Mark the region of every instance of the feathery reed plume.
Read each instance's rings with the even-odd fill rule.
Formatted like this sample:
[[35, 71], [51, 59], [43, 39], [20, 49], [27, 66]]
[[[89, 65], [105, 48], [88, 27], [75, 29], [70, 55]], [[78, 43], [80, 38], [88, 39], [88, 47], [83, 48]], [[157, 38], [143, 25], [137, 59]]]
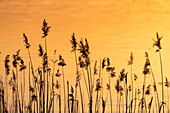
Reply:
[[30, 46], [30, 42], [29, 44], [28, 39], [26, 35], [25, 34], [24, 32], [23, 35], [26, 48], [29, 48]]
[[9, 64], [10, 60], [9, 59], [10, 55], [7, 55], [4, 61], [5, 63], [6, 76], [7, 75], [9, 75], [10, 71], [10, 65]]
[[131, 51], [130, 60], [128, 61], [128, 65], [132, 65], [133, 64], [134, 56], [133, 58], [133, 53]]
[[105, 57], [102, 61], [102, 68], [103, 70], [106, 65], [105, 63], [106, 61], [106, 59]]
[[52, 27], [48, 26], [48, 24], [44, 18], [42, 29], [43, 33], [42, 39], [43, 38], [44, 38], [48, 35], [49, 29]]
[[70, 41], [72, 45], [72, 49], [71, 52], [75, 52], [77, 48], [77, 44], [78, 44], [75, 37], [75, 36], [74, 32], [73, 34]]
[[[164, 82], [163, 77], [164, 79], [163, 73], [162, 60], [161, 55], [161, 51], [160, 50], [162, 49], [161, 44], [161, 42], [160, 42], [162, 38], [162, 36], [161, 38], [158, 34], [158, 32], [156, 32], [156, 36], [157, 40], [155, 40], [153, 39], [154, 42], [153, 47], [156, 46], [157, 48], [156, 52], [159, 52], [160, 61], [161, 71], [162, 87], [162, 102], [164, 102], [164, 85], [163, 84]], [[162, 104], [163, 106], [163, 113], [164, 111], [164, 104]]]
[[89, 45], [87, 39], [85, 37], [85, 43], [84, 45], [82, 38], [79, 44], [79, 49], [78, 50], [80, 51], [81, 55], [83, 58], [87, 58], [89, 55], [90, 54], [89, 49]]
[[156, 31], [156, 36], [157, 40], [155, 40], [153, 39], [154, 42], [153, 47], [155, 46], [159, 48], [155, 51], [160, 51], [158, 50], [162, 49], [160, 41], [161, 41], [162, 37], [159, 37], [158, 31], [157, 33]]
[[39, 56], [42, 57], [44, 53], [43, 49], [41, 45], [42, 44], [39, 44], [39, 48], [38, 53], [39, 51]]
[[120, 73], [119, 79], [121, 80], [119, 81], [123, 81], [126, 75], [125, 70], [126, 69], [122, 69]]

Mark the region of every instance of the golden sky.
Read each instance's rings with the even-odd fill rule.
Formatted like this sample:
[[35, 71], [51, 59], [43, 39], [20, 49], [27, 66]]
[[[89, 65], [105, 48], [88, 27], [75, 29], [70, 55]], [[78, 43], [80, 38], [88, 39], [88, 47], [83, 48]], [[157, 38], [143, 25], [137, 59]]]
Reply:
[[170, 41], [169, 36], [170, 38], [170, 2], [167, 0], [63, 0], [0, 0], [0, 50], [2, 53], [0, 63], [2, 64], [6, 54], [12, 54], [20, 48], [23, 58], [27, 59], [28, 57], [24, 48], [22, 33], [24, 32], [28, 36], [31, 47], [31, 53], [34, 60], [34, 63], [39, 62], [38, 57], [38, 47], [39, 43], [44, 44], [44, 40], [40, 38], [42, 35], [41, 28], [43, 19], [45, 19], [51, 27], [50, 33], [47, 38], [49, 55], [52, 57], [52, 53], [56, 48], [58, 54], [62, 54], [68, 64], [66, 74], [66, 76], [72, 75], [75, 69], [70, 67], [75, 65], [73, 61], [74, 59], [74, 54], [70, 53], [71, 48], [70, 39], [73, 32], [74, 32], [78, 41], [82, 38], [87, 38], [90, 44], [91, 57], [92, 61], [99, 60], [105, 57], [111, 58], [112, 65], [116, 67], [116, 71], [119, 72], [123, 68], [129, 69], [127, 66], [127, 60], [129, 60], [130, 52], [134, 52], [134, 71], [140, 76], [142, 76], [142, 69], [145, 61], [144, 52], [148, 51], [150, 55], [154, 70], [158, 75], [157, 79], [159, 79], [160, 68], [159, 66], [159, 58], [152, 46], [153, 43], [152, 38], [156, 38], [156, 32], [159, 32], [160, 36], [163, 36], [162, 43], [163, 65], [165, 74], [170, 77], [168, 72], [170, 63], [169, 59]]

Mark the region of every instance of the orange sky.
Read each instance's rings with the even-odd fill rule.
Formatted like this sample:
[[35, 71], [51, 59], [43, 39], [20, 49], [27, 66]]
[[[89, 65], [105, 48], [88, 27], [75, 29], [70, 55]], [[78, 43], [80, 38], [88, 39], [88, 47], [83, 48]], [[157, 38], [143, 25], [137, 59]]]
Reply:
[[22, 35], [24, 31], [28, 37], [31, 44], [31, 53], [34, 60], [34, 64], [39, 61], [37, 52], [39, 43], [44, 44], [44, 40], [40, 38], [42, 35], [41, 28], [43, 19], [46, 19], [49, 24], [51, 28], [49, 35], [47, 38], [49, 55], [52, 57], [53, 50], [56, 49], [58, 54], [62, 54], [66, 61], [68, 65], [66, 70], [66, 76], [73, 75], [75, 69], [69, 67], [74, 66], [74, 54], [70, 53], [71, 45], [69, 40], [73, 32], [76, 34], [76, 38], [79, 40], [82, 38], [87, 38], [90, 44], [91, 58], [93, 62], [100, 59], [100, 58], [109, 57], [111, 58], [112, 65], [116, 67], [116, 71], [119, 72], [123, 68], [129, 69], [127, 66], [127, 61], [130, 55], [130, 51], [134, 53], [134, 70], [138, 75], [142, 77], [142, 74], [141, 74], [145, 59], [144, 58], [144, 52], [149, 51], [153, 65], [154, 70], [157, 76], [157, 81], [159, 78], [159, 58], [152, 46], [153, 43], [152, 38], [156, 38], [156, 32], [158, 31], [163, 38], [162, 42], [163, 54], [164, 71], [165, 75], [170, 77], [168, 72], [170, 63], [169, 58], [170, 54], [168, 52], [170, 49], [169, 45], [170, 41], [169, 36], [170, 38], [170, 23], [170, 2], [167, 0], [97, 0], [82, 0], [84, 1], [76, 0], [69, 1], [53, 0], [48, 1], [44, 0], [0, 0], [0, 51], [2, 52], [1, 57], [0, 63], [2, 64], [0, 67], [3, 67], [3, 61], [6, 55], [15, 53], [20, 47], [22, 56], [26, 59], [29, 57], [25, 53], [24, 45]]
[[[73, 31], [78, 41], [82, 38], [87, 38], [89, 42], [91, 55], [92, 64], [93, 66], [96, 59], [98, 61], [108, 56], [111, 60], [111, 65], [116, 67], [117, 76], [124, 67], [128, 72], [131, 68], [127, 66], [127, 62], [132, 51], [134, 54], [134, 58], [133, 72], [137, 74], [139, 78], [139, 82], [143, 82], [143, 77], [142, 72], [145, 60], [144, 56], [145, 51], [148, 51], [151, 61], [153, 70], [155, 74], [157, 83], [161, 81], [160, 72], [159, 57], [157, 53], [155, 53], [155, 48], [152, 47], [153, 43], [153, 38], [156, 38], [156, 32], [159, 32], [160, 36], [163, 36], [162, 43], [162, 52], [164, 76], [166, 76], [170, 79], [169, 67], [170, 63], [169, 57], [170, 57], [170, 8], [170, 1], [166, 0], [0, 0], [0, 51], [2, 52], [0, 55], [0, 69], [4, 69], [4, 59], [7, 54], [13, 55], [18, 49], [21, 49], [21, 55], [26, 62], [28, 67], [28, 56], [24, 46], [22, 33], [26, 33], [27, 36], [31, 45], [30, 49], [34, 64], [36, 68], [41, 65], [41, 60], [38, 56], [38, 45], [41, 43], [44, 47], [44, 40], [41, 39], [42, 35], [41, 27], [44, 18], [51, 27], [49, 34], [47, 37], [49, 59], [53, 58], [53, 51], [57, 48], [57, 55], [61, 54], [65, 60], [67, 65], [65, 69], [65, 74], [66, 80], [75, 81], [75, 69], [74, 54], [70, 52], [71, 48], [70, 39]], [[151, 82], [151, 76], [147, 76], [147, 82]], [[0, 73], [2, 76], [5, 72], [2, 70]]]

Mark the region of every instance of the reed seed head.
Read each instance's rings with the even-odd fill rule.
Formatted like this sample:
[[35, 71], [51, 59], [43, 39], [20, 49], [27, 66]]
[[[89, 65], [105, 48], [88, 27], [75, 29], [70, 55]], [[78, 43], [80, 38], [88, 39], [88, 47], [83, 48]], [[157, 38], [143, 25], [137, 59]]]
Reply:
[[97, 91], [101, 90], [102, 87], [100, 81], [99, 83], [99, 79], [97, 79], [96, 82], [96, 87], [95, 91], [99, 92]]
[[132, 65], [133, 63], [133, 58], [134, 60], [133, 53], [131, 51], [130, 60], [128, 61], [128, 65]]
[[134, 80], [135, 82], [138, 78], [138, 77], [135, 73], [134, 75]]
[[10, 65], [9, 64], [10, 60], [9, 59], [10, 55], [7, 55], [4, 61], [5, 63], [6, 76], [7, 75], [9, 75], [10, 71]]
[[56, 77], [60, 77], [61, 76], [61, 72], [60, 74], [59, 70], [58, 68], [56, 75], [55, 73]]
[[38, 53], [39, 51], [39, 55], [41, 58], [44, 54], [43, 48], [42, 48], [41, 44], [39, 44], [39, 48]]
[[70, 41], [72, 45], [72, 49], [71, 52], [75, 52], [77, 48], [77, 43], [74, 32], [72, 36], [71, 35], [71, 40]]
[[170, 87], [170, 82], [169, 82], [167, 77], [165, 77], [166, 80], [165, 85], [167, 88]]
[[80, 56], [78, 60], [79, 61], [78, 66], [79, 64], [80, 68], [84, 68], [85, 66], [84, 62]]
[[156, 36], [157, 40], [155, 40], [153, 39], [154, 42], [153, 47], [155, 46], [159, 48], [155, 51], [158, 52], [161, 48], [161, 42], [160, 42], [162, 38], [162, 36], [161, 38], [158, 34], [158, 32], [156, 32]]
[[23, 35], [26, 48], [29, 48], [30, 46], [30, 42], [29, 44], [28, 39], [26, 35], [25, 34], [24, 32]]
[[106, 61], [106, 59], [105, 57], [102, 61], [102, 68], [103, 70], [106, 65], [105, 63]]
[[85, 43], [84, 45], [82, 38], [80, 42], [78, 45], [79, 45], [79, 49], [78, 49], [80, 53], [83, 58], [88, 58], [90, 53], [89, 50], [89, 45], [87, 39], [85, 39]]
[[52, 27], [48, 26], [48, 24], [44, 18], [42, 29], [43, 33], [42, 39], [43, 38], [44, 38], [48, 35], [49, 29]]
[[145, 52], [146, 61], [145, 62], [143, 73], [145, 75], [150, 74], [150, 61], [148, 55], [148, 54], [149, 53]]
[[56, 84], [55, 85], [56, 89], [59, 89], [60, 87], [59, 81], [57, 80], [56, 79]]

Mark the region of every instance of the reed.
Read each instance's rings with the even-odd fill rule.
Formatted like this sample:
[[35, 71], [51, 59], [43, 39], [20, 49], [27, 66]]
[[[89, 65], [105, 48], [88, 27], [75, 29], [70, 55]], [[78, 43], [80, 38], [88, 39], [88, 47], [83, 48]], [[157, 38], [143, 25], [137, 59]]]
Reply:
[[[128, 65], [130, 65], [131, 73], [131, 81], [132, 91], [132, 95], [131, 96], [132, 100], [134, 99], [134, 95], [133, 97], [134, 92], [133, 91], [134, 91], [133, 84], [133, 70], [132, 69], [134, 68], [132, 68], [134, 57], [133, 58], [133, 53], [131, 51], [130, 60], [128, 61]], [[131, 109], [131, 113], [132, 112], [133, 106], [132, 104]], [[130, 101], [132, 102], [133, 105], [133, 101]]]
[[[75, 68], [76, 68], [75, 75], [75, 81], [71, 82], [67, 80], [65, 73], [65, 69], [66, 64], [64, 59], [61, 54], [56, 60], [56, 50], [54, 50], [54, 55], [51, 63], [50, 61], [50, 57], [48, 53], [47, 38], [50, 28], [51, 28], [44, 19], [43, 24], [41, 29], [43, 33], [44, 45], [39, 44], [38, 55], [42, 62], [36, 70], [33, 60], [32, 60], [30, 48], [31, 46], [25, 33], [23, 35], [25, 46], [28, 53], [29, 64], [27, 66], [24, 60], [20, 55], [20, 48], [16, 53], [11, 56], [10, 54], [6, 55], [4, 62], [5, 72], [5, 76], [0, 75], [0, 112], [5, 113], [9, 112], [22, 113], [28, 112], [31, 113], [52, 113], [56, 112], [73, 113], [83, 113], [87, 112], [91, 113], [108, 112], [112, 113], [114, 112], [119, 113], [123, 112], [130, 113], [138, 111], [142, 113], [153, 112], [169, 112], [169, 88], [170, 84], [167, 77], [165, 77], [166, 82], [164, 82], [162, 58], [161, 53], [161, 46], [160, 42], [162, 38], [156, 32], [157, 39], [153, 45], [157, 47], [156, 53], [157, 51], [159, 53], [160, 67], [161, 67], [162, 103], [159, 102], [159, 97], [157, 89], [157, 85], [154, 74], [154, 70], [152, 70], [151, 64], [148, 53], [145, 51], [145, 58], [146, 58], [143, 71], [144, 78], [143, 79], [143, 84], [139, 86], [137, 81], [138, 77], [136, 74], [133, 74], [134, 70], [133, 61], [134, 60], [133, 53], [131, 53], [130, 58], [127, 65], [130, 65], [130, 77], [128, 77], [128, 73], [123, 68], [118, 75], [116, 74], [115, 67], [111, 66], [110, 58], [106, 57], [102, 60], [101, 59], [98, 67], [97, 61], [93, 61], [90, 56], [90, 50], [89, 43], [86, 39], [78, 41], [77, 40], [74, 33], [72, 34], [70, 42], [71, 42], [71, 50], [74, 54]], [[153, 82], [149, 85], [146, 81], [147, 75], [151, 74]], [[164, 87], [166, 87], [167, 98], [164, 98]], [[102, 79], [108, 79], [106, 86]], [[26, 78], [28, 75], [28, 84], [26, 84]], [[151, 88], [153, 88], [154, 92], [152, 95]], [[7, 98], [11, 96], [13, 98], [10, 100]], [[117, 78], [115, 82], [113, 78]], [[142, 86], [142, 90], [138, 88]], [[91, 67], [94, 63], [94, 68]], [[137, 86], [133, 85], [137, 83]], [[117, 98], [117, 104], [115, 101]], [[12, 105], [12, 108], [8, 107]], [[167, 106], [165, 110], [165, 105]], [[60, 86], [63, 85], [63, 88]], [[88, 106], [88, 109], [85, 107]], [[12, 66], [10, 65], [12, 62]], [[115, 94], [117, 97], [116, 99]]]
[[[163, 77], [164, 79], [163, 72], [162, 59], [161, 55], [161, 51], [162, 47], [161, 46], [161, 42], [160, 42], [162, 38], [163, 37], [159, 37], [159, 35], [157, 31], [156, 36], [157, 40], [156, 41], [153, 39], [154, 42], [153, 47], [156, 46], [157, 48], [156, 52], [160, 53], [159, 54], [160, 64], [161, 69], [161, 73], [162, 87], [162, 103], [164, 103], [164, 85], [163, 84], [164, 82]], [[162, 104], [163, 108], [163, 113], [164, 111], [164, 104]]]

